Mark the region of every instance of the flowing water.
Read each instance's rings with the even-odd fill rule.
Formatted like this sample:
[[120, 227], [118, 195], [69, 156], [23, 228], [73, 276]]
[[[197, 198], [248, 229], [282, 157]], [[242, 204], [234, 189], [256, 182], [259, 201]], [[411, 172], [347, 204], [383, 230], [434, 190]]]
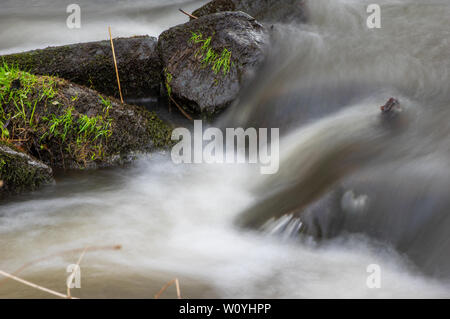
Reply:
[[[53, 289], [65, 292], [66, 266], [77, 261], [81, 252], [57, 253], [88, 246], [122, 245], [122, 249], [87, 252], [81, 264], [82, 288], [73, 291], [79, 297], [126, 297], [151, 298], [169, 279], [179, 277], [183, 295], [187, 297], [277, 297], [286, 298], [343, 297], [375, 298], [390, 297], [450, 297], [450, 217], [449, 130], [447, 124], [450, 119], [450, 5], [445, 1], [378, 1], [382, 9], [382, 29], [367, 30], [365, 8], [370, 1], [342, 0], [309, 0], [309, 22], [305, 25], [274, 25], [276, 41], [267, 64], [235, 105], [228, 110], [216, 124], [220, 127], [281, 127], [280, 172], [272, 176], [261, 176], [257, 167], [242, 165], [174, 165], [167, 154], [155, 154], [144, 157], [130, 167], [92, 172], [57, 174], [56, 183], [37, 192], [16, 197], [0, 204], [0, 269], [12, 272], [28, 262], [51, 255], [23, 270], [21, 277]], [[179, 6], [190, 10], [205, 2], [163, 1], [90, 1], [86, 24], [75, 34], [55, 28], [59, 21], [57, 1], [46, 0], [23, 7], [18, 0], [2, 2], [0, 48], [3, 53], [57, 44], [106, 38], [103, 26], [110, 23], [120, 36], [144, 33], [156, 35], [169, 26], [187, 20], [176, 11]], [[48, 297], [32, 289], [11, 281], [0, 281], [0, 297]], [[395, 118], [381, 117], [379, 108], [391, 95], [401, 100], [402, 112]], [[381, 289], [369, 289], [367, 266], [378, 264], [381, 270]], [[174, 297], [174, 291], [168, 291], [165, 296]]]

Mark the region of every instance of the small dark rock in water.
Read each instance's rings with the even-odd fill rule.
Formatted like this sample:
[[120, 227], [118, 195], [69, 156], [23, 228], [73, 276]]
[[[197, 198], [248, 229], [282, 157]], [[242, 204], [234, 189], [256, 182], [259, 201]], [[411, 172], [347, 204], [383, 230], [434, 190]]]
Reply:
[[198, 17], [220, 12], [229, 11], [242, 11], [263, 22], [297, 22], [301, 23], [305, 22], [307, 17], [305, 0], [214, 0], [193, 12], [194, 16]]
[[242, 87], [247, 84], [263, 61], [265, 57], [265, 51], [269, 42], [269, 36], [266, 29], [252, 17], [242, 12], [223, 12], [206, 16], [172, 28], [162, 33], [158, 43], [158, 49], [163, 65], [165, 84], [166, 91], [187, 110], [206, 115], [214, 114], [230, 105], [237, 97]]
[[398, 100], [392, 97], [386, 102], [386, 104], [380, 107], [382, 113], [387, 114], [385, 113], [390, 113], [395, 110], [400, 110], [400, 104]]

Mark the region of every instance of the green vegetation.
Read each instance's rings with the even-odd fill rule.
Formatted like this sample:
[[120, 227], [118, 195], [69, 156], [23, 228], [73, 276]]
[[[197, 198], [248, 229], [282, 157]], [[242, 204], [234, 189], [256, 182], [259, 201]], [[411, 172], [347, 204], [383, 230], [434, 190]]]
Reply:
[[201, 33], [191, 32], [191, 37], [188, 41], [194, 44], [201, 44], [201, 47], [196, 51], [195, 56], [201, 58], [201, 63], [205, 66], [210, 66], [215, 74], [217, 74], [222, 71], [224, 75], [227, 75], [230, 71], [232, 52], [225, 48], [219, 53], [211, 48], [212, 35], [205, 39]]
[[[29, 154], [34, 154], [40, 150], [51, 152], [48, 145], [59, 144], [60, 154], [63, 149], [68, 156], [84, 166], [88, 160], [94, 161], [103, 157], [108, 138], [112, 135], [112, 119], [108, 116], [111, 105], [110, 101], [99, 96], [103, 109], [103, 114], [98, 114], [93, 117], [78, 113], [73, 105], [78, 99], [78, 95], [68, 99], [58, 93], [59, 80], [52, 77], [40, 77], [21, 71], [16, 67], [10, 67], [5, 63], [0, 68], [0, 117], [1, 139], [6, 142], [20, 145], [25, 144], [25, 149]], [[36, 150], [35, 144], [39, 144]]]
[[[39, 81], [37, 77], [28, 73], [19, 71], [20, 69], [3, 64], [0, 68], [0, 124], [2, 128], [2, 139], [6, 138], [10, 135], [5, 123], [19, 118], [25, 126], [36, 127], [35, 118], [34, 119], [37, 104], [44, 100], [53, 99], [56, 94], [55, 87], [56, 84], [52, 77], [43, 78]], [[8, 111], [5, 106], [12, 104], [14, 108]], [[40, 85], [40, 90], [36, 93], [35, 88]], [[37, 95], [32, 98], [30, 98], [31, 95]]]
[[169, 97], [171, 97], [172, 92], [172, 88], [170, 84], [171, 84], [173, 77], [173, 75], [169, 72], [168, 72], [167, 68], [164, 69], [165, 79], [165, 84], [167, 92]]
[[169, 146], [172, 128], [154, 114], [143, 109], [129, 105], [123, 105], [80, 86], [58, 78], [46, 76], [35, 76], [4, 63], [0, 68], [0, 142], [14, 147], [19, 151], [36, 158], [53, 168], [81, 168], [107, 166], [126, 162], [132, 152], [148, 151]]

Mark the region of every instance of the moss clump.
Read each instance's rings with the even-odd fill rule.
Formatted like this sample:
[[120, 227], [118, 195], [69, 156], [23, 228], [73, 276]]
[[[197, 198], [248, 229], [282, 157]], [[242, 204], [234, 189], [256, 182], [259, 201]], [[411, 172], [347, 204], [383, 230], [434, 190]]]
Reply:
[[146, 151], [168, 145], [170, 140], [171, 128], [161, 121], [153, 114], [129, 105], [123, 105], [112, 99], [105, 98], [94, 91], [54, 77], [36, 76], [4, 64], [0, 69], [0, 115], [1, 139], [15, 145], [53, 167], [72, 168], [80, 168], [111, 165], [113, 160], [136, 151]]
[[171, 84], [173, 77], [173, 76], [165, 67], [164, 71], [165, 79], [165, 85], [168, 96], [171, 97], [172, 93], [172, 89]]
[[222, 70], [223, 74], [226, 75], [230, 72], [232, 52], [225, 48], [219, 53], [211, 48], [212, 35], [206, 38], [203, 37], [202, 33], [191, 32], [191, 36], [188, 42], [195, 44], [201, 44], [200, 48], [196, 51], [195, 56], [201, 59], [201, 63], [205, 66], [209, 65], [214, 73], [217, 74]]
[[[111, 118], [109, 118], [109, 106], [107, 100], [101, 98], [104, 105], [104, 113], [96, 116], [87, 116], [76, 111], [73, 104], [77, 100], [73, 96], [68, 103], [58, 92], [58, 86], [62, 84], [57, 78], [49, 77], [40, 77], [21, 71], [17, 68], [4, 64], [0, 69], [0, 125], [2, 129], [2, 139], [21, 146], [30, 154], [35, 154], [41, 151], [50, 151], [49, 145], [58, 145], [60, 152], [64, 152], [76, 162], [86, 165], [88, 160], [103, 159], [105, 145], [109, 136], [111, 136]], [[30, 139], [33, 143], [27, 143]]]

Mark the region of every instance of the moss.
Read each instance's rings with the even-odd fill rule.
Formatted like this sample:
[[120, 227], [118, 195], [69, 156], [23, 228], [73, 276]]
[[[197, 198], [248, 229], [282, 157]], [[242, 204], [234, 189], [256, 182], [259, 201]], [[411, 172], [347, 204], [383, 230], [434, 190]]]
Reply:
[[[119, 97], [113, 60], [109, 41], [100, 41], [57, 47], [51, 47], [44, 49], [3, 56], [0, 60], [10, 65], [15, 65], [20, 69], [38, 75], [48, 75], [63, 78], [72, 82], [89, 87], [108, 96]], [[162, 67], [158, 58], [151, 53], [155, 50], [151, 47], [157, 40], [147, 37], [134, 37], [122, 39], [115, 39], [115, 46], [122, 91], [125, 97], [133, 98], [153, 96], [159, 94], [160, 75]]]
[[201, 44], [201, 47], [196, 50], [195, 57], [201, 58], [201, 63], [205, 66], [209, 65], [214, 73], [217, 74], [222, 70], [223, 74], [226, 75], [230, 72], [232, 52], [226, 48], [223, 49], [221, 53], [211, 48], [212, 35], [206, 38], [203, 37], [202, 33], [191, 32], [191, 36], [188, 42], [195, 44]]
[[[94, 91], [78, 86], [57, 78], [35, 76], [5, 64], [0, 70], [0, 126], [2, 130], [2, 139], [20, 147], [27, 153], [33, 155], [52, 167], [73, 168], [81, 168], [113, 165], [113, 158], [125, 156], [133, 151], [148, 151], [170, 145], [171, 128], [153, 113], [131, 106], [122, 104], [111, 98], [105, 98]], [[14, 85], [15, 80], [21, 84], [17, 89]]]
[[165, 85], [168, 96], [171, 97], [172, 93], [172, 89], [171, 84], [173, 77], [173, 75], [169, 72], [167, 68], [164, 69], [165, 81]]

